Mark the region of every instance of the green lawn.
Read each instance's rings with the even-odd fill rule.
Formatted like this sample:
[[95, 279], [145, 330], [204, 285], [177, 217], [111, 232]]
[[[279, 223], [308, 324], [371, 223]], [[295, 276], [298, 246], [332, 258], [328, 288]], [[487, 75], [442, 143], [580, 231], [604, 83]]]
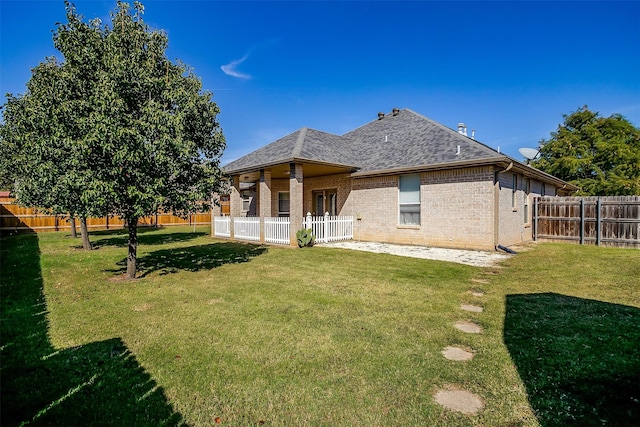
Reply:
[[[501, 426], [628, 425], [640, 418], [640, 251], [539, 243], [496, 268], [478, 268], [457, 264], [327, 248], [296, 249], [250, 245], [211, 239], [206, 228], [141, 229], [138, 280], [122, 281], [126, 258], [126, 235], [123, 231], [93, 232], [94, 251], [85, 252], [64, 232], [3, 237], [1, 241], [1, 425], [108, 425], [131, 426], [185, 425], [396, 426]], [[486, 407], [476, 416], [455, 413], [436, 405], [432, 396], [442, 387], [464, 388], [481, 396]], [[440, 353], [444, 347], [455, 344], [475, 351], [475, 358], [468, 362], [448, 361]], [[481, 335], [465, 334], [451, 326], [458, 320], [473, 320], [485, 328]], [[462, 312], [460, 303], [482, 305], [484, 313]], [[484, 297], [474, 297], [470, 290], [484, 290]]]

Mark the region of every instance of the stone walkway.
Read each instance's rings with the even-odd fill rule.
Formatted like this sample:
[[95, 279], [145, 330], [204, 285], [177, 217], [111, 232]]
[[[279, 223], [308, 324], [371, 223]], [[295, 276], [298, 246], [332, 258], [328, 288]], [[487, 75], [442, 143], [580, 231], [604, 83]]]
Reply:
[[476, 251], [470, 250], [451, 249], [417, 246], [399, 245], [374, 242], [342, 241], [323, 244], [321, 246], [358, 250], [377, 253], [381, 253], [418, 258], [453, 262], [463, 264], [481, 267], [490, 267], [512, 256], [495, 252]]
[[[447, 409], [469, 415], [475, 415], [484, 408], [484, 401], [479, 395], [452, 385], [447, 385], [439, 389], [434, 396], [435, 401]], [[462, 362], [471, 361], [474, 357], [476, 353], [471, 348], [463, 348], [459, 346], [447, 346], [441, 352], [446, 359], [457, 362]], [[455, 323], [453, 326], [464, 333], [477, 334], [484, 332], [481, 326], [473, 322], [463, 320]], [[482, 313], [485, 309], [480, 305], [461, 303], [460, 309], [467, 312], [476, 313]], [[474, 286], [469, 291], [475, 298], [481, 298], [485, 295], [484, 290], [481, 290]], [[483, 279], [472, 279], [472, 283], [487, 284], [490, 281]]]
[[[324, 246], [411, 257], [453, 262], [481, 267], [491, 267], [512, 256], [495, 252], [490, 252], [396, 245], [372, 242], [343, 241], [324, 244]], [[445, 385], [438, 389], [433, 397], [435, 402], [450, 410], [468, 415], [475, 415], [484, 409], [484, 402], [481, 396], [453, 385]], [[471, 362], [476, 353], [473, 349], [452, 345], [444, 348], [441, 352], [445, 358], [454, 362]], [[483, 328], [476, 323], [465, 320], [457, 321], [453, 326], [463, 333], [478, 334], [483, 333]], [[474, 298], [482, 298], [486, 293], [476, 285], [485, 285], [490, 283], [488, 279], [471, 278], [474, 285], [468, 290]], [[485, 310], [482, 306], [473, 304], [461, 303], [459, 308], [465, 312], [480, 314]]]

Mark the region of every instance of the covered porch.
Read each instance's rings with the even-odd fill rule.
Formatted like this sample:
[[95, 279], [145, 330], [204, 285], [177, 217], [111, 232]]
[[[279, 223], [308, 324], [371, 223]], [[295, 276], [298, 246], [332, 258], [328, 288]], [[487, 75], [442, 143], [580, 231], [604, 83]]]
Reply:
[[231, 171], [231, 186], [229, 206], [229, 216], [215, 216], [212, 222], [213, 236], [266, 243], [297, 246], [296, 232], [303, 228], [311, 228], [318, 243], [341, 240], [349, 240], [353, 238], [353, 216], [344, 214], [343, 209], [350, 190], [350, 174], [356, 169], [352, 166], [329, 164], [305, 160], [291, 159], [291, 161], [270, 165], [262, 165]]

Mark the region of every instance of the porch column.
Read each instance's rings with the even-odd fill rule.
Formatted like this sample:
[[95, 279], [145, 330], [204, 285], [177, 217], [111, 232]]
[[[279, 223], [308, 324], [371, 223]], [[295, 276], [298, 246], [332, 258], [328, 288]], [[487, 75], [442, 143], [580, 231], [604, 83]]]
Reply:
[[264, 218], [272, 216], [272, 208], [271, 185], [271, 170], [260, 169], [260, 178], [258, 192], [258, 214], [261, 219], [262, 217], [263, 225], [260, 229], [260, 236], [261, 242], [265, 242], [264, 229], [265, 231], [264, 222]]
[[290, 201], [290, 246], [297, 246], [296, 232], [302, 228], [303, 222], [303, 165], [298, 163], [290, 163], [290, 179], [289, 183]]
[[236, 176], [233, 176], [233, 181], [231, 189], [230, 200], [230, 215], [232, 218], [241, 216], [242, 208], [242, 202], [240, 190], [240, 175]]

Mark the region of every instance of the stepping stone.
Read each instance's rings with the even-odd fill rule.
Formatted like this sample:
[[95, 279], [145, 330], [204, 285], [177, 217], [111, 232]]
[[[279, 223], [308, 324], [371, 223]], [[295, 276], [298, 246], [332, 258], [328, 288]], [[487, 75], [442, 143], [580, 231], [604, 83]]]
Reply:
[[439, 390], [434, 397], [434, 398], [437, 403], [451, 410], [467, 414], [474, 415], [484, 408], [484, 404], [480, 397], [473, 393], [463, 390]]
[[473, 291], [471, 292], [473, 296], [479, 297], [483, 297], [485, 294], [484, 292], [480, 291]]
[[461, 304], [461, 309], [467, 311], [479, 313], [483, 312], [483, 307], [467, 304]]
[[469, 333], [473, 333], [475, 334], [480, 333], [482, 332], [482, 328], [478, 325], [476, 323], [465, 321], [460, 321], [456, 323], [455, 323], [454, 327], [461, 331]]
[[490, 282], [489, 280], [483, 279], [478, 279], [472, 278], [471, 281], [476, 283], [485, 284], [489, 284]]
[[460, 361], [464, 361], [471, 360], [474, 356], [474, 354], [459, 347], [447, 346], [441, 352], [445, 358], [449, 360]]

